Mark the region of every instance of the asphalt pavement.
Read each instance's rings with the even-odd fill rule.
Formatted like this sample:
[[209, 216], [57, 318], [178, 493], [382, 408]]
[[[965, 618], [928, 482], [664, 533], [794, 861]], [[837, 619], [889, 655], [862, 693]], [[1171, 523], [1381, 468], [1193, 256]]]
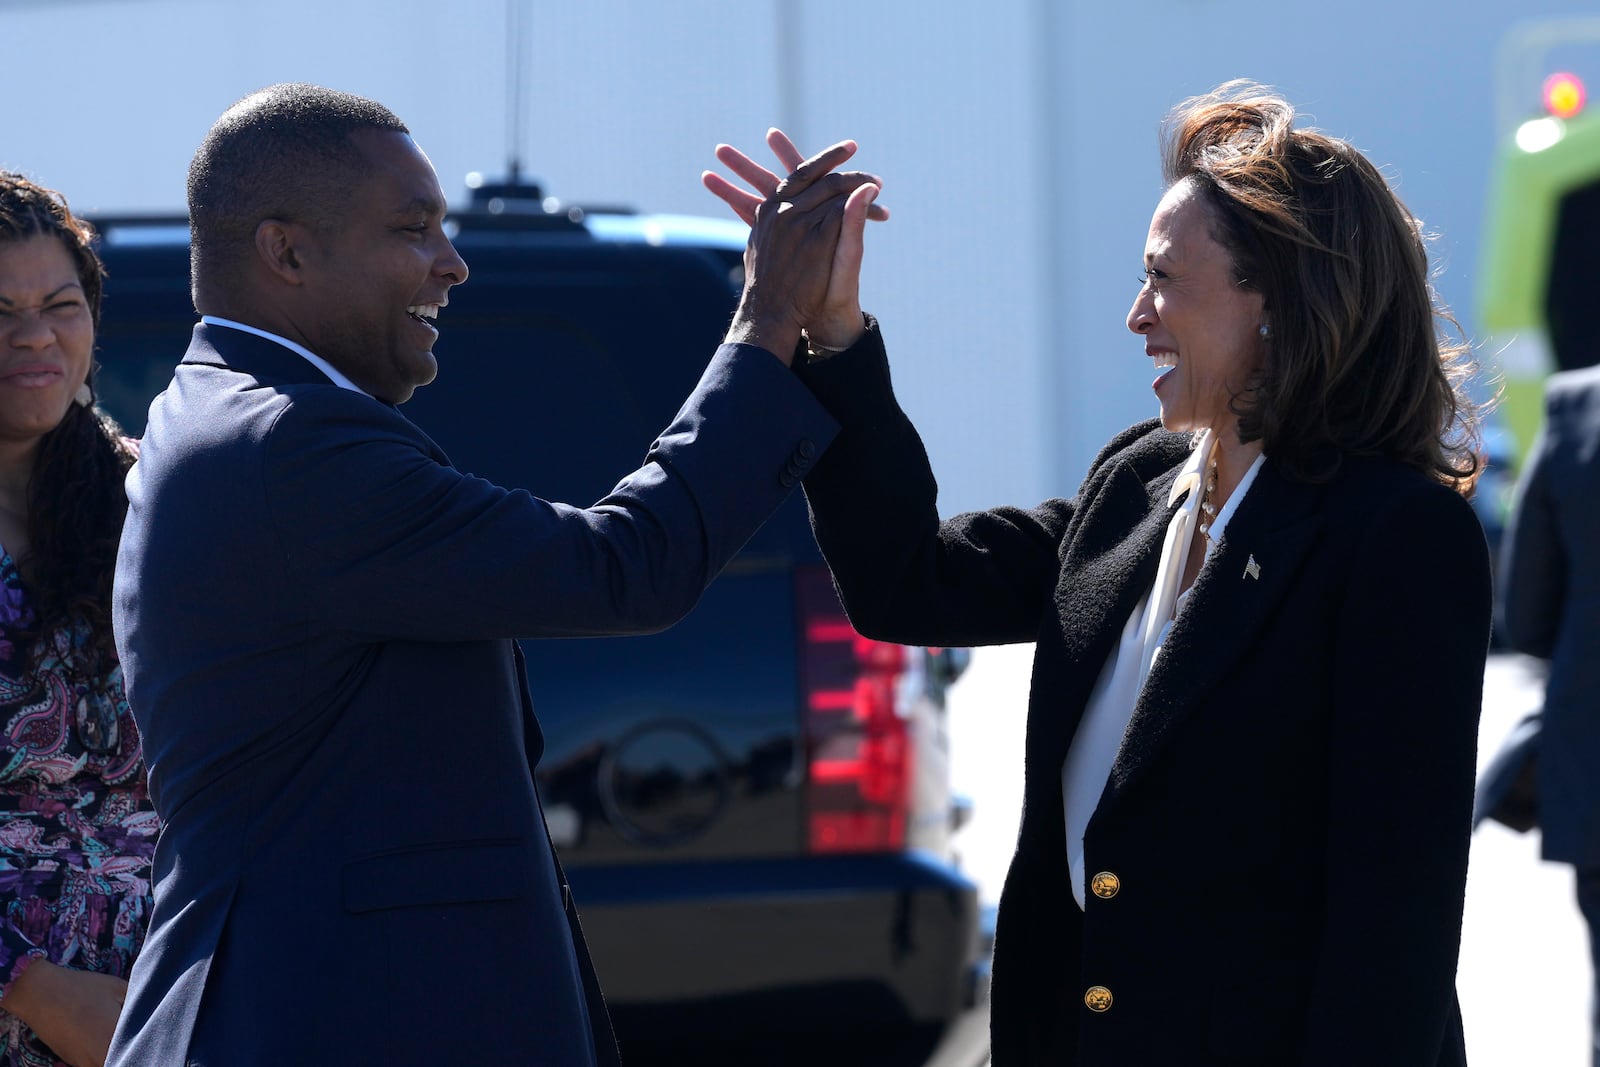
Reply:
[[[1583, 925], [1575, 903], [1571, 868], [1539, 860], [1537, 831], [1523, 836], [1490, 822], [1476, 834], [1470, 861], [1458, 981], [1472, 1067], [1588, 1067], [1588, 1002], [1591, 979]], [[951, 693], [950, 719], [953, 785], [975, 801], [973, 818], [955, 839], [963, 867], [977, 881], [984, 902], [996, 901], [1011, 854], [1021, 807], [1022, 738], [1032, 645], [977, 649], [970, 668]], [[1543, 683], [1537, 660], [1496, 654], [1488, 665], [1478, 753], [1481, 768], [1520, 715], [1541, 703]], [[984, 1016], [975, 1011], [930, 1067], [974, 1067], [972, 1034], [981, 1034]]]

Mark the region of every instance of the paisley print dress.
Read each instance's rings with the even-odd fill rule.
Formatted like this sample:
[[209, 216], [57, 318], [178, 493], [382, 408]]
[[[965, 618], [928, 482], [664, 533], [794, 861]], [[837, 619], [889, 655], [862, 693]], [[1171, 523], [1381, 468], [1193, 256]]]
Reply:
[[[6, 989], [36, 959], [125, 978], [144, 937], [151, 901], [150, 872], [158, 822], [148, 799], [138, 734], [124, 695], [120, 667], [114, 666], [87, 680], [80, 669], [88, 631], [56, 633], [36, 666], [30, 669], [28, 650], [16, 637], [34, 622], [21, 576], [11, 556], [0, 549], [0, 988]], [[0, 1067], [54, 1067], [60, 1062], [19, 1019], [0, 1009]]]

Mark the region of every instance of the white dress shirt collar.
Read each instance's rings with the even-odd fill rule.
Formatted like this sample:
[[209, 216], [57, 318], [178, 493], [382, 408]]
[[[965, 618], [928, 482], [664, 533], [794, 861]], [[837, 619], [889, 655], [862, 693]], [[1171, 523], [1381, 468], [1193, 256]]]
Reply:
[[1177, 503], [1183, 494], [1199, 487], [1210, 460], [1214, 443], [1213, 433], [1208, 429], [1201, 431], [1196, 435], [1190, 455], [1180, 471], [1169, 492], [1168, 501], [1169, 506]]
[[225, 327], [245, 332], [279, 344], [298, 354], [327, 376], [338, 387], [371, 396], [345, 376], [328, 362], [297, 343], [281, 336], [262, 329], [213, 315], [202, 315], [201, 322], [207, 325]]
[[1265, 462], [1265, 453], [1258, 455], [1220, 509], [1210, 525], [1210, 537], [1207, 544], [1207, 558], [1219, 542], [1229, 521], [1236, 511]]
[[[1204, 475], [1216, 446], [1214, 433], [1208, 429], [1199, 432], [1191, 455], [1179, 473], [1169, 493], [1168, 505], [1176, 504], [1184, 493], [1198, 490], [1202, 484]], [[1225, 528], [1252, 484], [1265, 461], [1264, 453], [1257, 456], [1229, 497], [1210, 524], [1205, 553], [1208, 559], [1221, 539]], [[1199, 493], [1195, 492], [1185, 504], [1185, 510], [1192, 514], [1197, 510]]]

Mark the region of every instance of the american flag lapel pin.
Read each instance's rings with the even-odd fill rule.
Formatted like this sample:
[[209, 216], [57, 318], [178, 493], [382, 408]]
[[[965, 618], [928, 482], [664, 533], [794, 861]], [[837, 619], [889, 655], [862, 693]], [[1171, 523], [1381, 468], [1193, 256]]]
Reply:
[[1260, 576], [1260, 568], [1252, 553], [1248, 558], [1244, 571], [1244, 577], [1259, 580]]

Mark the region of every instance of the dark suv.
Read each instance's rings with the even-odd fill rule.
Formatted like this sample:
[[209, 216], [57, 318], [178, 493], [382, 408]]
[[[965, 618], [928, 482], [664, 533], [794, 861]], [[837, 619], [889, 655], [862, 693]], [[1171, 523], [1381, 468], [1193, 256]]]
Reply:
[[[951, 822], [943, 699], [962, 654], [870, 642], [849, 628], [812, 538], [798, 492], [728, 567], [688, 618], [660, 636], [525, 642], [531, 690], [548, 744], [538, 775], [548, 821], [568, 872], [627, 1060], [765, 1063], [852, 1051], [875, 1061], [919, 1062], [954, 1018], [986, 992], [975, 888], [949, 861]], [[404, 409], [467, 471], [565, 502], [594, 502], [636, 464], [693, 386], [729, 320], [741, 279], [744, 227], [709, 220], [566, 208], [525, 187], [482, 188], [449, 225], [472, 274], [441, 315], [440, 376]], [[98, 219], [109, 276], [100, 344], [102, 402], [134, 435], [186, 346], [192, 322], [184, 219]], [[465, 786], [431, 781], [418, 769], [418, 791]], [[518, 958], [484, 945], [485, 961]]]

